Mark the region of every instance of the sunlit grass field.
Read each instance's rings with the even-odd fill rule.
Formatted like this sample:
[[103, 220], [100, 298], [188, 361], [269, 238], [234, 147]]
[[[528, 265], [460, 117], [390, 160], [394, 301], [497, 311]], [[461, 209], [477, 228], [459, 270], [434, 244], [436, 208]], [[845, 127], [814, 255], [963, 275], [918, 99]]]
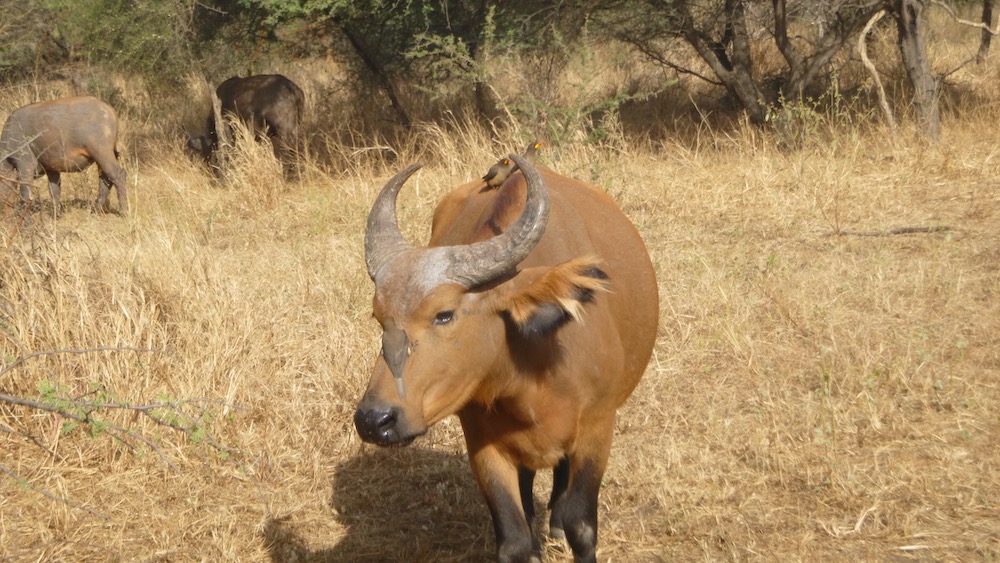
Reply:
[[[41, 209], [25, 217], [5, 206], [0, 239], [0, 393], [51, 406], [70, 400], [99, 404], [89, 425], [28, 405], [0, 404], [0, 559], [15, 561], [481, 561], [493, 558], [494, 540], [489, 514], [470, 474], [458, 419], [447, 419], [407, 449], [382, 450], [359, 442], [351, 419], [379, 347], [363, 253], [363, 231], [370, 201], [392, 173], [415, 160], [426, 163], [400, 195], [400, 222], [413, 243], [426, 242], [435, 203], [451, 188], [481, 176], [499, 156], [525, 147], [538, 133], [525, 126], [491, 136], [474, 125], [420, 127], [390, 151], [382, 143], [332, 144], [302, 156], [298, 175], [287, 178], [267, 147], [243, 142], [222, 179], [184, 154], [181, 131], [145, 115], [122, 113], [123, 153], [134, 213], [128, 217], [92, 215], [98, 173], [63, 175], [65, 214], [54, 220], [43, 179], [35, 183]], [[722, 128], [705, 123], [682, 136], [636, 141], [615, 133], [605, 142], [546, 138], [540, 163], [606, 190], [640, 229], [656, 268], [661, 302], [658, 342], [643, 381], [621, 412], [601, 498], [598, 559], [619, 562], [726, 560], [988, 561], [1000, 559], [1000, 108], [995, 62], [993, 68], [969, 70], [977, 101], [946, 111], [943, 138], [934, 145], [909, 128], [811, 121], [796, 145], [741, 122]], [[0, 116], [32, 100], [27, 91], [12, 90], [0, 97]], [[548, 479], [535, 486], [543, 530]], [[571, 561], [569, 550], [547, 545], [547, 561]]]

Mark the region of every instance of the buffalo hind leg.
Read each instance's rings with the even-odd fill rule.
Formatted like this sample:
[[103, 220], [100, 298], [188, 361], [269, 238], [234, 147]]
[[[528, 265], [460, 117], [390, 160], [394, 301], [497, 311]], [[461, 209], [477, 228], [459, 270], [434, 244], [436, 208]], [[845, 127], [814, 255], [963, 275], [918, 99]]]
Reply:
[[569, 460], [569, 481], [567, 490], [555, 503], [553, 518], [561, 520], [565, 536], [573, 552], [575, 563], [596, 563], [596, 549], [598, 534], [598, 499], [602, 478], [607, 465], [614, 425], [614, 415], [607, 421], [593, 423], [586, 433], [581, 433], [580, 442], [588, 446], [571, 454]]
[[521, 502], [523, 511], [531, 533], [532, 543], [532, 548], [534, 553], [541, 553], [541, 545], [536, 532], [533, 487], [534, 480], [536, 472], [527, 468], [521, 467], [518, 471], [518, 478]]
[[575, 563], [596, 563], [596, 552], [598, 521], [598, 497], [602, 475], [594, 462], [586, 461], [573, 472], [571, 485], [566, 494], [562, 514], [566, 538], [572, 549]]

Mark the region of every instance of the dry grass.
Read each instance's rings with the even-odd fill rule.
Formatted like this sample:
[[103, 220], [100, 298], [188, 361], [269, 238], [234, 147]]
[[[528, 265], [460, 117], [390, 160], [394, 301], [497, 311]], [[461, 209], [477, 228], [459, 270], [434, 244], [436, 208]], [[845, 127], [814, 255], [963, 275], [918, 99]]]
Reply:
[[[684, 142], [546, 146], [543, 162], [608, 190], [640, 228], [657, 267], [662, 305], [659, 340], [646, 376], [623, 411], [601, 500], [600, 561], [746, 560], [1000, 560], [1000, 390], [1000, 134], [995, 101], [947, 123], [941, 144], [930, 147], [911, 134], [845, 129], [829, 143], [811, 143], [791, 152], [751, 127], [699, 131]], [[407, 450], [382, 450], [359, 443], [351, 418], [378, 347], [362, 253], [363, 226], [370, 200], [396, 167], [415, 160], [427, 162], [401, 196], [401, 220], [413, 240], [426, 240], [434, 204], [448, 188], [482, 174], [501, 152], [522, 149], [534, 131], [514, 131], [500, 144], [458, 118], [448, 129], [424, 127], [390, 155], [375, 147], [349, 147], [327, 139], [322, 152], [347, 165], [326, 167], [308, 157], [299, 180], [285, 180], [266, 147], [243, 147], [222, 181], [185, 158], [177, 140], [150, 135], [138, 111], [123, 128], [134, 213], [130, 218], [92, 216], [85, 206], [96, 194], [96, 171], [63, 177], [67, 213], [55, 222], [43, 212], [0, 230], [1, 392], [34, 398], [45, 381], [69, 397], [103, 395], [136, 404], [195, 399], [184, 407], [210, 437], [240, 453], [224, 456], [205, 442], [126, 412], [106, 417], [151, 439], [135, 453], [122, 442], [38, 410], [0, 403], [0, 464], [25, 479], [0, 478], [0, 560], [470, 561], [493, 556], [493, 527], [467, 466], [458, 420], [448, 419]], [[876, 236], [857, 234], [913, 226], [948, 226], [946, 232]], [[16, 91], [1, 101], [4, 115], [30, 95]], [[10, 369], [13, 361], [35, 352], [89, 350], [36, 356]], [[546, 560], [570, 559], [551, 545]], [[15, 432], [33, 435], [47, 451]]]

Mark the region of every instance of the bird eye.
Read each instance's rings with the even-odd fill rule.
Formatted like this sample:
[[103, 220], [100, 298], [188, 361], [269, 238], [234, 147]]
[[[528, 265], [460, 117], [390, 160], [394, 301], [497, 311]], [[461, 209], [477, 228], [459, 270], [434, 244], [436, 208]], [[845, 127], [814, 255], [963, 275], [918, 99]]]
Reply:
[[454, 316], [454, 311], [449, 310], [443, 311], [437, 313], [432, 323], [434, 325], [444, 325], [449, 323], [453, 320]]

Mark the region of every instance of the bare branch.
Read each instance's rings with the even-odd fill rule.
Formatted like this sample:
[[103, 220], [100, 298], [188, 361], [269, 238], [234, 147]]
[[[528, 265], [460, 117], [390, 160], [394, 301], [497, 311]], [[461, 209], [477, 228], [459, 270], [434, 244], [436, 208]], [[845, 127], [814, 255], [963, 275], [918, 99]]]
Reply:
[[970, 57], [965, 60], [952, 69], [945, 72], [941, 72], [939, 75], [939, 79], [944, 79], [948, 77], [957, 72], [963, 68], [968, 65], [976, 62], [976, 57]]
[[696, 77], [715, 86], [724, 86], [722, 82], [703, 75], [691, 69], [680, 66], [668, 60], [660, 54], [639, 41], [628, 38], [622, 38], [627, 42], [631, 44], [646, 57], [654, 62], [683, 74], [688, 74]]
[[56, 452], [52, 450], [43, 444], [33, 435], [15, 429], [4, 424], [0, 424], [0, 430], [11, 434], [18, 435], [34, 443], [36, 446], [45, 451], [51, 456], [63, 462], [65, 458]]
[[1000, 26], [996, 29], [992, 29], [986, 24], [982, 22], [975, 22], [961, 18], [958, 15], [951, 6], [939, 0], [931, 0], [932, 4], [936, 5], [942, 8], [951, 16], [953, 20], [960, 24], [981, 29], [995, 36], [1000, 34]]
[[[158, 425], [165, 426], [186, 434], [193, 440], [204, 443], [216, 450], [238, 458], [241, 453], [220, 443], [199, 424], [196, 419], [183, 411], [184, 404], [215, 403], [231, 408], [238, 408], [225, 402], [200, 399], [137, 405], [121, 402], [108, 402], [82, 401], [80, 397], [63, 400], [59, 403], [49, 403], [1, 393], [0, 401], [60, 415], [103, 430], [134, 452], [138, 449], [131, 441], [141, 442], [156, 452], [164, 463], [177, 471], [177, 468], [156, 444], [138, 432], [94, 417], [95, 410], [127, 410], [142, 414]], [[66, 349], [38, 352], [22, 356], [0, 370], [0, 376], [22, 365], [29, 360], [38, 357], [63, 353], [82, 354], [106, 351], [167, 352], [161, 349], [142, 349], [131, 347], [99, 347], [88, 349]], [[177, 420], [156, 413], [163, 410], [172, 411], [178, 415]], [[51, 454], [56, 455], [33, 437], [20, 433]]]
[[214, 12], [223, 16], [229, 15], [229, 13], [221, 9], [207, 4], [199, 1], [194, 1], [193, 5], [200, 7], [208, 11]]
[[[195, 422], [180, 409], [183, 404], [192, 403], [197, 401], [184, 400], [173, 403], [160, 403], [145, 405], [133, 405], [125, 403], [79, 403], [80, 406], [96, 409], [117, 409], [133, 411], [142, 414], [157, 424], [177, 430], [193, 438], [196, 432], [202, 430]], [[191, 422], [191, 426], [183, 426], [167, 419], [156, 415], [154, 411], [163, 409], [171, 410], [183, 416]], [[239, 452], [223, 445], [218, 442], [206, 432], [199, 439], [216, 450], [225, 452], [232, 455], [239, 455]], [[239, 408], [220, 401], [219, 404], [232, 408]], [[199, 400], [196, 402], [211, 402], [206, 400]]]
[[872, 16], [864, 28], [858, 39], [857, 48], [858, 52], [865, 67], [868, 69], [872, 76], [876, 86], [880, 105], [892, 130], [896, 130], [896, 123], [891, 109], [888, 103], [884, 89], [877, 70], [875, 66], [870, 60], [867, 55], [867, 47], [866, 42], [868, 34], [877, 22], [886, 15], [886, 10], [881, 10]]

